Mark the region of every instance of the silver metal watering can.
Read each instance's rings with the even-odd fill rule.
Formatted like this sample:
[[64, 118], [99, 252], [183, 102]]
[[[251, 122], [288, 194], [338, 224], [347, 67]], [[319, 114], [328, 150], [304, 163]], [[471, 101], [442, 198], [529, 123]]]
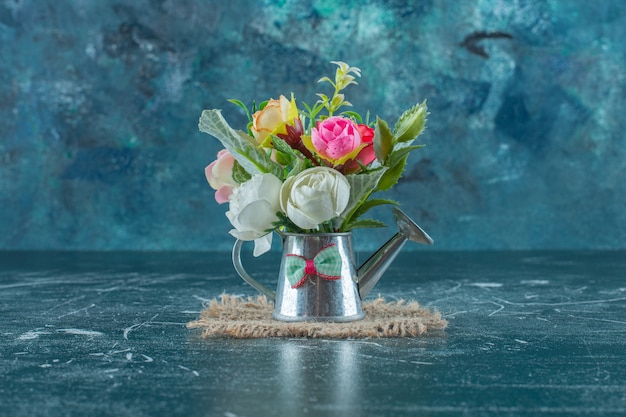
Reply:
[[380, 279], [407, 240], [429, 245], [433, 243], [433, 239], [405, 214], [400, 210], [394, 207], [394, 218], [399, 231], [357, 269], [355, 265], [354, 253], [351, 240], [352, 233], [323, 233], [309, 234], [281, 233], [283, 240], [283, 251], [276, 293], [250, 276], [242, 265], [241, 258], [241, 251], [244, 241], [237, 240], [233, 248], [232, 258], [235, 269], [242, 279], [274, 302], [273, 318], [282, 321], [322, 321], [347, 322], [361, 319], [365, 317], [361, 302]]

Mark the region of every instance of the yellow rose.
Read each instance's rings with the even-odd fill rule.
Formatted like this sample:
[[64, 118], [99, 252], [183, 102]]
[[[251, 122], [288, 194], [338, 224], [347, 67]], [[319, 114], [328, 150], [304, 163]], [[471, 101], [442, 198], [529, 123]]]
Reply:
[[281, 94], [279, 100], [271, 99], [263, 109], [253, 114], [253, 123], [251, 127], [252, 134], [257, 142], [264, 147], [269, 147], [271, 142], [271, 135], [283, 134], [287, 134], [286, 124], [293, 125], [293, 121], [299, 116], [294, 97], [290, 101]]

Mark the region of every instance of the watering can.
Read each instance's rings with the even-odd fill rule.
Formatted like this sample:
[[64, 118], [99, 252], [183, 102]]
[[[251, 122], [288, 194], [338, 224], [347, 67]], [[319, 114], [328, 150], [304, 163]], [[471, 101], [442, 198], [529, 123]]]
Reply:
[[273, 319], [290, 322], [311, 321], [347, 322], [361, 319], [366, 316], [362, 308], [362, 301], [376, 284], [401, 250], [407, 240], [429, 245], [433, 244], [433, 239], [402, 211], [395, 207], [393, 212], [398, 232], [384, 244], [366, 261], [360, 267], [356, 268], [350, 232], [342, 233], [279, 233], [283, 239], [283, 251], [276, 292], [271, 290], [253, 278], [243, 267], [241, 259], [242, 240], [237, 240], [233, 246], [232, 259], [235, 269], [242, 279], [274, 302]]

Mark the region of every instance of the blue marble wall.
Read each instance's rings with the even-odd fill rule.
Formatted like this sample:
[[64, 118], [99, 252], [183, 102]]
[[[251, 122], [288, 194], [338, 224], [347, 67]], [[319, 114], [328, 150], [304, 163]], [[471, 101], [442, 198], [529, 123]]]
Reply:
[[[78, 0], [2, 0], [0, 8], [0, 249], [48, 249], [229, 250], [232, 244], [224, 206], [217, 206], [202, 171], [220, 149], [218, 142], [196, 130], [201, 109], [220, 107], [235, 126], [246, 119], [226, 99], [234, 97], [250, 102], [293, 92], [302, 100], [313, 102], [317, 78], [334, 70], [328, 61], [341, 59], [363, 70], [360, 86], [347, 91], [358, 112], [370, 111], [391, 121], [413, 103], [427, 98], [431, 112], [428, 130], [422, 138], [428, 147], [414, 154], [401, 184], [390, 195], [435, 238], [437, 249], [626, 248], [626, 101], [626, 3], [619, 1], [557, 0], [350, 0], [214, 1], [176, 0], [90, 1]], [[369, 249], [392, 234], [391, 228], [357, 234], [357, 248]], [[388, 221], [387, 211], [377, 213]]]

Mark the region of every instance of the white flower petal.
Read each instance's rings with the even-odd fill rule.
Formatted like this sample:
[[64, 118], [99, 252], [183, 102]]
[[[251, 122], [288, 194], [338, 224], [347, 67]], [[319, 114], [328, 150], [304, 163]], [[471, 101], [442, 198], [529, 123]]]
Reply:
[[254, 244], [253, 256], [257, 257], [269, 251], [271, 248], [272, 239], [273, 233], [269, 233], [259, 238], [254, 240], [255, 246]]
[[245, 231], [241, 232], [236, 229], [233, 229], [228, 232], [232, 235], [232, 236], [238, 239], [245, 241], [249, 241], [257, 239], [260, 237], [260, 234], [255, 232], [249, 231]]
[[282, 185], [280, 191], [280, 207], [283, 213], [287, 213], [287, 207], [292, 187], [294, 183], [295, 176], [293, 176], [286, 179], [286, 180]]
[[290, 204], [287, 208], [287, 215], [292, 222], [297, 226], [303, 229], [317, 229], [318, 224], [306, 214], [302, 211]]
[[328, 194], [324, 194], [326, 195], [321, 195], [317, 198], [308, 200], [306, 206], [303, 210], [308, 216], [319, 224], [331, 219], [338, 214], [335, 210], [332, 197]]
[[230, 233], [235, 236], [239, 235], [246, 236], [246, 240], [251, 240], [250, 235], [255, 239], [267, 233], [266, 231], [272, 228], [272, 223], [277, 220], [276, 212], [280, 211], [280, 202], [279, 200], [282, 183], [278, 178], [271, 174], [256, 174], [249, 180], [237, 187], [231, 195], [230, 200], [229, 211], [225, 214], [233, 226], [237, 230], [237, 234]]
[[281, 189], [280, 203], [282, 208], [293, 223], [304, 229], [317, 229], [320, 224], [334, 218], [342, 213], [348, 204], [350, 188], [349, 184], [345, 177], [338, 171], [328, 167], [315, 167], [310, 168], [287, 180]]
[[236, 219], [240, 229], [260, 232], [264, 232], [272, 227], [272, 223], [277, 220], [276, 212], [268, 202], [263, 200], [259, 200], [252, 203], [245, 207], [239, 214]]

